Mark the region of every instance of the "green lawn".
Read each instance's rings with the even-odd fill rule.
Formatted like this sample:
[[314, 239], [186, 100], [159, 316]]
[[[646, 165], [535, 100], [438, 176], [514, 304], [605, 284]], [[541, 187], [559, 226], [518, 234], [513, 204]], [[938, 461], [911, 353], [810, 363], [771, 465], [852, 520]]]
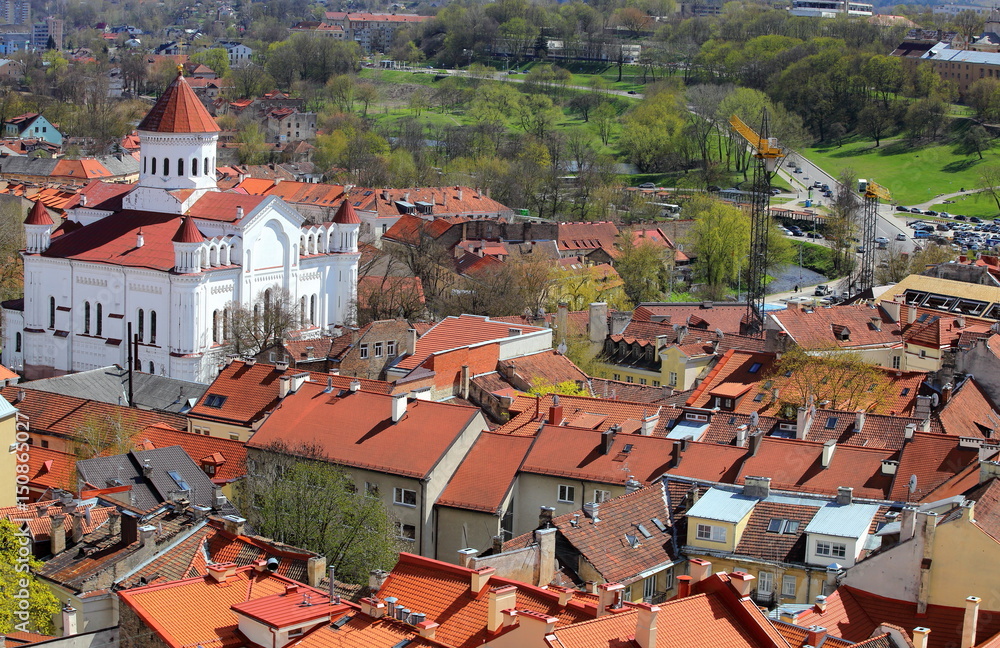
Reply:
[[968, 216], [976, 216], [982, 218], [992, 219], [998, 216], [1000, 213], [994, 200], [988, 193], [980, 193], [970, 196], [962, 196], [947, 204], [943, 203], [936, 204], [931, 208], [936, 211], [945, 211], [951, 214], [962, 214]]
[[841, 147], [825, 146], [803, 149], [804, 156], [836, 177], [843, 168], [852, 168], [859, 177], [873, 179], [890, 190], [896, 203], [907, 204], [924, 203], [939, 195], [951, 193], [977, 186], [980, 166], [1000, 162], [1000, 148], [995, 144], [985, 155], [981, 162], [976, 155], [968, 156], [956, 151], [957, 147], [951, 143], [942, 143], [912, 147], [902, 139], [883, 141], [879, 148], [874, 148], [872, 141], [850, 141]]

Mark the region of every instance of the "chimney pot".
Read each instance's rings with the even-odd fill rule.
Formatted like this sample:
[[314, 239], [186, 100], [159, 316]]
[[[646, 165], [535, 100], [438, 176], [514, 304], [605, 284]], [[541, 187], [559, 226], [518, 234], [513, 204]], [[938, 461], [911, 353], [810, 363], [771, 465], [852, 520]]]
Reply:
[[814, 625], [807, 630], [805, 643], [811, 646], [820, 646], [825, 639], [827, 633], [827, 629], [818, 625]]
[[403, 393], [392, 396], [392, 408], [391, 417], [393, 423], [397, 423], [402, 419], [406, 412], [407, 408], [407, 394]]
[[912, 632], [912, 641], [914, 648], [927, 648], [928, 644], [928, 636], [931, 631], [929, 628], [923, 627], [915, 627]]
[[638, 612], [637, 617], [635, 637], [635, 641], [639, 646], [639, 648], [655, 648], [657, 641], [657, 618], [660, 607], [646, 603], [642, 603], [637, 605]]
[[682, 575], [677, 577], [677, 598], [685, 598], [691, 595], [691, 585], [692, 577], [688, 575]]
[[838, 491], [836, 499], [836, 503], [839, 505], [849, 505], [852, 503], [853, 495], [853, 487], [845, 487], [838, 487]]
[[974, 648], [977, 630], [979, 609], [981, 598], [974, 596], [969, 596], [966, 600], [966, 607], [963, 621], [962, 638], [962, 642], [960, 648]]

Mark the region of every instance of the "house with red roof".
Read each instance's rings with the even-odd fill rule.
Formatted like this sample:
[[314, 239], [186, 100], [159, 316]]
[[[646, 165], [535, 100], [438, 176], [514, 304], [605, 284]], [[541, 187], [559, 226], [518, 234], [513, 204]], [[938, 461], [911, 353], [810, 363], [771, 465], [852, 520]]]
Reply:
[[318, 459], [343, 468], [359, 490], [380, 498], [396, 521], [396, 533], [400, 541], [422, 555], [437, 556], [437, 542], [442, 535], [457, 531], [437, 528], [434, 507], [456, 470], [487, 425], [481, 410], [465, 405], [419, 400], [405, 393], [393, 395], [364, 390], [356, 378], [348, 388], [334, 387], [331, 380], [325, 383], [303, 382], [295, 389], [279, 395], [280, 405], [270, 413], [246, 444], [249, 460], [272, 465], [277, 461], [306, 458]]
[[[4, 336], [12, 342], [20, 335], [23, 345], [4, 344], [6, 363], [17, 353], [27, 377], [45, 377], [129, 362], [145, 371], [205, 384], [213, 379], [234, 342], [233, 303], [248, 307], [269, 301], [276, 290], [289, 291], [289, 302], [298, 308], [304, 337], [315, 336], [352, 322], [356, 288], [360, 220], [350, 203], [342, 201], [328, 221], [310, 223], [282, 198], [219, 190], [215, 170], [219, 127], [182, 75], [178, 75], [139, 124], [138, 182], [122, 195], [94, 205], [86, 191], [60, 224], [30, 218], [25, 224], [25, 300], [3, 305]], [[86, 161], [55, 161], [85, 181], [102, 177]], [[76, 286], [72, 292], [55, 290], [58, 285]], [[10, 162], [11, 158], [0, 164], [0, 175]]]
[[27, 138], [36, 138], [44, 140], [57, 146], [61, 146], [63, 137], [59, 130], [41, 114], [28, 112], [11, 118], [3, 122], [3, 132], [6, 137]]

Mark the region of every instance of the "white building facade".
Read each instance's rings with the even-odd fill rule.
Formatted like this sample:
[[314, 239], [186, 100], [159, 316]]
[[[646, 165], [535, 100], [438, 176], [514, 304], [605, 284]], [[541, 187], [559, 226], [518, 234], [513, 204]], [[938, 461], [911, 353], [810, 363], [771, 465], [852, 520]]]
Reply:
[[104, 189], [97, 182], [83, 190], [79, 204], [68, 210], [66, 220], [57, 226], [38, 202], [25, 222], [27, 246], [24, 252], [24, 299], [3, 303], [3, 363], [33, 379], [128, 362], [128, 325], [138, 338], [133, 366], [142, 371], [190, 381], [211, 382], [229, 350], [229, 316], [235, 307], [252, 308], [261, 296], [286, 291], [299, 310], [302, 337], [320, 336], [334, 326], [352, 323], [357, 284], [359, 219], [349, 204], [343, 204], [332, 222], [309, 226], [296, 210], [280, 199], [219, 191], [215, 182], [215, 155], [218, 127], [180, 75], [139, 126], [142, 166], [138, 183], [121, 197], [99, 200]]

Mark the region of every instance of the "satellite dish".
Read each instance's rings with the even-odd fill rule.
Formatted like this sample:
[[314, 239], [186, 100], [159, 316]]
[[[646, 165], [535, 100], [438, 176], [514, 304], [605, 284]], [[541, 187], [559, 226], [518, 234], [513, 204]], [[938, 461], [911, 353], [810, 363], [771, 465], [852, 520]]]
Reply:
[[750, 415], [750, 422], [752, 426], [757, 426], [759, 421], [759, 414], [756, 412], [752, 412]]
[[912, 474], [909, 480], [908, 485], [908, 489], [911, 494], [915, 492], [917, 488], [917, 476], [914, 474]]

